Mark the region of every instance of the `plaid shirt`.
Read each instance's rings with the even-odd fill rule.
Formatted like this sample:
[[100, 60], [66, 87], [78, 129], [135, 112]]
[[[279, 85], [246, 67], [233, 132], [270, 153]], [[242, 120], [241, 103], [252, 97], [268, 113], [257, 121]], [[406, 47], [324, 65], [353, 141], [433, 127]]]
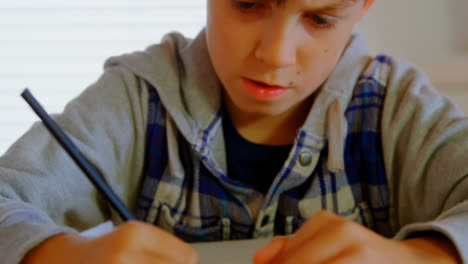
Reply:
[[[303, 129], [300, 130], [290, 154], [265, 196], [243, 183], [230, 179], [212, 158], [213, 143], [215, 136], [222, 127], [222, 111], [220, 110], [209, 126], [204, 130], [201, 139], [194, 145], [189, 144], [181, 135], [178, 140], [179, 152], [175, 156], [168, 153], [167, 142], [167, 114], [154, 88], [150, 86], [149, 110], [147, 132], [146, 175], [137, 206], [137, 219], [157, 225], [168, 230], [188, 242], [255, 238], [280, 234], [287, 235], [294, 233], [309, 218], [319, 210], [329, 210], [346, 218], [360, 223], [386, 236], [392, 236], [389, 220], [390, 201], [386, 174], [383, 160], [380, 125], [381, 113], [386, 90], [386, 82], [391, 61], [387, 56], [380, 56], [375, 59], [359, 79], [350, 102], [345, 112], [345, 118], [348, 128], [345, 136], [344, 157], [345, 171], [330, 170], [327, 165], [329, 139], [315, 137]], [[169, 159], [178, 157], [183, 165], [183, 177], [172, 175]], [[259, 208], [255, 213], [251, 208]]]

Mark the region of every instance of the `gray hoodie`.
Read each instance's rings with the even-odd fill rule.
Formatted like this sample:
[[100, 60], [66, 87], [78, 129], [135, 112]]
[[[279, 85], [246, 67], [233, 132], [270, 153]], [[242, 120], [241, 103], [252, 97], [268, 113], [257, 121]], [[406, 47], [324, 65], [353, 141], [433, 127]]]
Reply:
[[[53, 116], [78, 147], [102, 174], [128, 207], [134, 209], [144, 175], [145, 143], [148, 115], [148, 83], [155, 87], [164, 106], [170, 123], [167, 127], [169, 151], [176, 152], [174, 140], [178, 130], [189, 144], [196, 145], [203, 131], [215, 118], [221, 106], [221, 87], [207, 55], [204, 31], [194, 40], [189, 40], [177, 34], [168, 35], [160, 44], [152, 46], [144, 51], [109, 59], [100, 79], [67, 105], [63, 113]], [[387, 89], [381, 120], [383, 155], [389, 188], [391, 225], [395, 232], [395, 239], [403, 239], [416, 232], [435, 231], [444, 235], [454, 243], [465, 263], [468, 263], [468, 138], [468, 121], [452, 102], [438, 93], [431, 85], [427, 76], [416, 67], [396, 59], [380, 81], [385, 82]], [[78, 168], [40, 123], [37, 123], [0, 158], [0, 252], [2, 263], [18, 263], [26, 252], [49, 237], [59, 233], [80, 231], [109, 219], [119, 222], [117, 217]], [[343, 149], [343, 136], [347, 129], [344, 125], [334, 126], [329, 123], [343, 120], [346, 108], [352, 96], [352, 90], [362, 72], [368, 70], [373, 59], [368, 53], [365, 40], [356, 34], [351, 40], [337, 66], [316, 96], [319, 103], [314, 104], [303, 128], [319, 138], [330, 137], [329, 152], [335, 154]], [[217, 167], [226, 172], [226, 161], [222, 133], [218, 133], [210, 155]], [[343, 170], [342, 155], [329, 155], [328, 166], [337, 171]], [[180, 174], [181, 161], [175, 158], [169, 160], [170, 173]], [[339, 127], [340, 131], [326, 132], [333, 127]], [[265, 212], [259, 211], [259, 220]], [[253, 212], [260, 208], [250, 208]]]

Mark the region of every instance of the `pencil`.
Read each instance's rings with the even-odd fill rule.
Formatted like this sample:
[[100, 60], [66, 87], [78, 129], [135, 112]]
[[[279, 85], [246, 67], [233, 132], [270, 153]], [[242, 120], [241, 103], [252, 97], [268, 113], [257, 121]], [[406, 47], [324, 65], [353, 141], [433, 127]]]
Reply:
[[27, 87], [21, 94], [21, 95], [43, 122], [46, 127], [60, 144], [66, 151], [103, 196], [108, 200], [113, 207], [119, 214], [124, 221], [134, 220], [134, 217], [124, 204], [105, 181], [101, 174], [95, 169], [87, 159], [79, 150], [76, 146], [60, 127], [47, 113], [41, 106], [39, 103], [29, 91]]

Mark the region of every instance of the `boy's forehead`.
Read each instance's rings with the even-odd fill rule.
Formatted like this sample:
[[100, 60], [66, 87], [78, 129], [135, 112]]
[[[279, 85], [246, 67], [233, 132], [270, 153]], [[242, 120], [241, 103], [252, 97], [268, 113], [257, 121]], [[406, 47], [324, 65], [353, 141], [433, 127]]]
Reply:
[[305, 4], [313, 4], [317, 2], [321, 5], [331, 5], [339, 7], [344, 7], [355, 4], [355, 3], [359, 1], [360, 0], [265, 0], [265, 2], [269, 3], [273, 2], [278, 6], [284, 5], [286, 3], [292, 1], [299, 1], [304, 3]]

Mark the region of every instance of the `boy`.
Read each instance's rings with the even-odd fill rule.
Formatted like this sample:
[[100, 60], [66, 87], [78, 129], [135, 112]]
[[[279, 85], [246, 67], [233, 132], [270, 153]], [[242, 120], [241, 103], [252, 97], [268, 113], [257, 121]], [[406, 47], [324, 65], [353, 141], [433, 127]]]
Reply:
[[109, 59], [102, 77], [75, 100], [56, 119], [142, 222], [123, 223], [111, 233], [92, 239], [80, 237], [77, 232], [110, 218], [118, 220], [93, 187], [42, 126], [38, 123], [0, 159], [0, 250], [6, 263], [127, 263], [197, 263], [196, 253], [184, 242], [237, 239], [281, 235], [255, 254], [254, 263], [374, 263], [378, 262], [411, 263], [448, 263], [467, 262], [468, 184], [468, 150], [468, 122], [456, 108], [429, 85], [425, 75], [408, 65], [383, 56], [369, 57], [362, 38], [351, 34], [353, 27], [372, 4], [373, 0], [209, 0], [207, 27], [195, 40], [189, 41], [176, 34], [169, 35], [163, 42], [142, 52]]

